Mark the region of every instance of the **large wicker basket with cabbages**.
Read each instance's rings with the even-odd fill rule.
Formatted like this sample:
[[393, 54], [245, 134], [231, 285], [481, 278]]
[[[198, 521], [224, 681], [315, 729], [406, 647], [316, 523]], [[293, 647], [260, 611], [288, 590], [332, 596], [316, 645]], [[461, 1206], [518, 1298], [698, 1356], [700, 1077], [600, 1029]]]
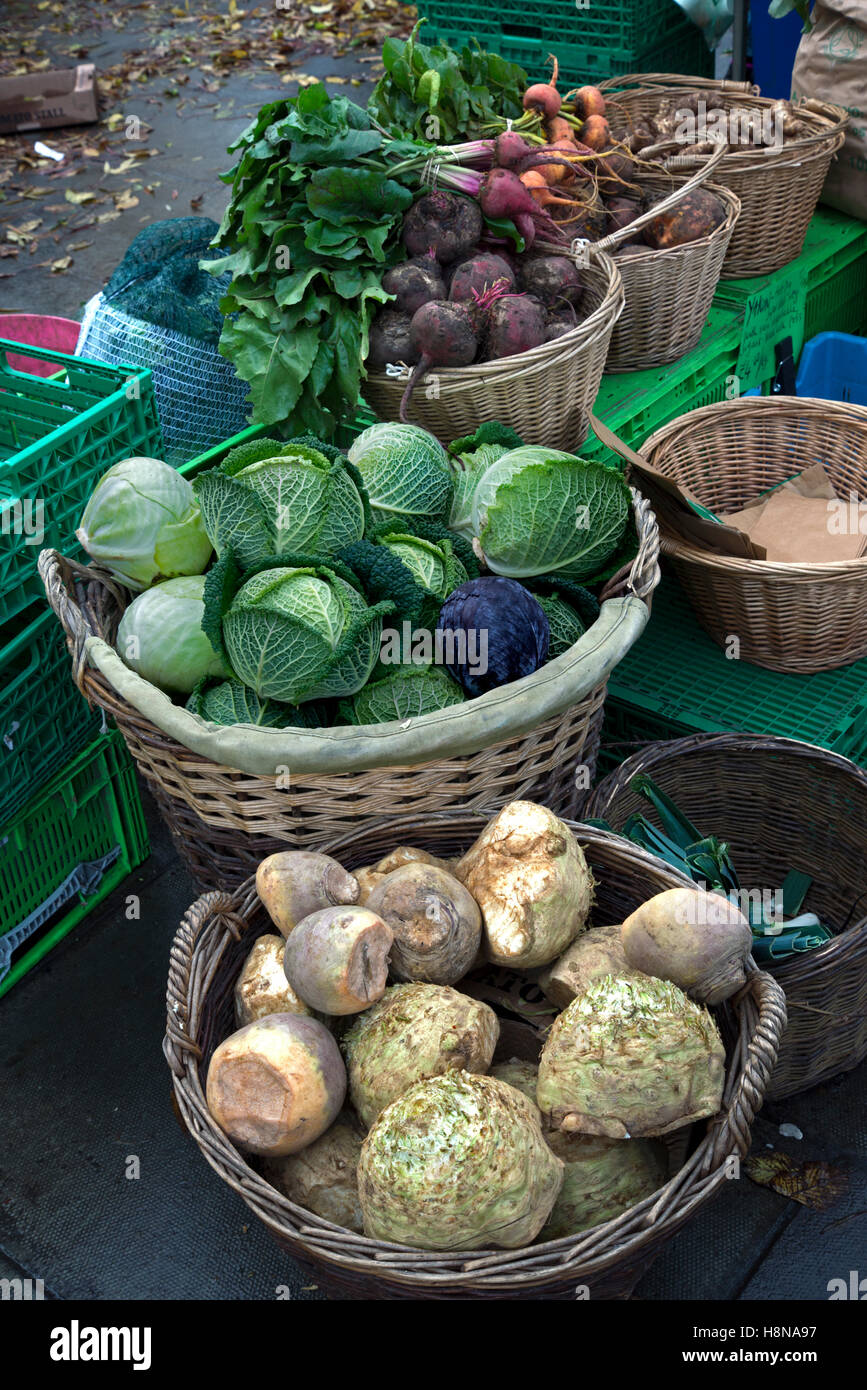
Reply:
[[[832, 159], [843, 145], [848, 117], [845, 109], [823, 102], [808, 100], [797, 103], [795, 112], [805, 131], [797, 138], [787, 138], [780, 146], [746, 147], [727, 153], [713, 174], [714, 182], [731, 190], [741, 202], [741, 212], [724, 261], [724, 278], [753, 277], [771, 274], [799, 256]], [[757, 116], [772, 115], [777, 102], [760, 96], [759, 89], [751, 84], [681, 75], [652, 73], [615, 76], [600, 84], [606, 100], [611, 128], [633, 129], [636, 123], [656, 115], [662, 103], [695, 92], [706, 99], [710, 126], [710, 112], [719, 110]], [[713, 157], [701, 153], [693, 158], [698, 167]], [[684, 156], [689, 157], [689, 145], [684, 146]]]
[[[207, 1068], [214, 1049], [234, 1029], [232, 997], [235, 980], [256, 936], [272, 928], [250, 879], [231, 894], [207, 893], [186, 914], [173, 943], [167, 993], [167, 1030], [164, 1046], [179, 1111], [208, 1163], [264, 1223], [287, 1253], [327, 1291], [362, 1299], [626, 1299], [659, 1251], [725, 1183], [730, 1159], [748, 1152], [752, 1120], [761, 1106], [786, 1021], [783, 992], [770, 976], [752, 968], [745, 989], [715, 1013], [726, 1043], [726, 1078], [720, 1114], [671, 1136], [668, 1180], [658, 1191], [614, 1219], [570, 1237], [511, 1250], [483, 1249], [466, 1252], [435, 1252], [388, 1244], [337, 1226], [300, 1207], [278, 1192], [234, 1146], [210, 1115], [205, 1098]], [[572, 824], [597, 882], [594, 925], [620, 921], [651, 895], [688, 882], [678, 872], [628, 842], [590, 827]], [[397, 818], [365, 827], [323, 847], [350, 870], [377, 860], [403, 842], [449, 857], [466, 851], [485, 823], [483, 816], [460, 815]], [[513, 1027], [502, 1025], [500, 1061], [516, 1052]], [[520, 1050], [530, 1060], [532, 1053], [523, 1042]], [[537, 1056], [542, 1038], [534, 1037]]]
[[[446, 443], [462, 435], [473, 434], [481, 421], [496, 420], [515, 429], [525, 443], [571, 451], [579, 448], [589, 434], [588, 414], [598, 393], [615, 324], [624, 308], [624, 289], [618, 268], [608, 255], [594, 251], [583, 272], [585, 287], [581, 310], [584, 316], [573, 330], [552, 341], [512, 357], [455, 368], [435, 368], [418, 382], [406, 417]], [[364, 398], [381, 420], [397, 421], [407, 380], [378, 371], [369, 373], [364, 384]]]
[[574, 815], [592, 781], [599, 742], [608, 674], [642, 633], [652, 592], [659, 580], [657, 524], [647, 501], [633, 491], [633, 511], [640, 546], [634, 562], [605, 585], [599, 618], [572, 648], [530, 676], [468, 702], [397, 724], [310, 730], [213, 726], [182, 708], [126, 667], [111, 645], [130, 595], [102, 570], [65, 559], [55, 551], [43, 551], [39, 565], [50, 603], [63, 625], [72, 655], [74, 680], [87, 699], [115, 720], [167, 823], [180, 856], [202, 888], [235, 888], [263, 857], [279, 849], [312, 847], [382, 816], [459, 809], [493, 811], [514, 798], [532, 798], [565, 815]]
[[727, 841], [742, 887], [776, 893], [790, 868], [807, 874], [813, 879], [803, 906], [839, 934], [820, 947], [767, 966], [786, 993], [789, 1022], [769, 1091], [770, 1098], [782, 1099], [852, 1069], [867, 1056], [867, 896], [863, 868], [867, 829], [867, 774], [852, 761], [824, 749], [786, 739], [738, 734], [712, 734], [652, 744], [628, 759], [593, 791], [585, 814], [604, 819], [619, 831], [632, 814], [646, 809], [646, 803], [628, 784], [637, 773], [649, 775], [699, 829]]

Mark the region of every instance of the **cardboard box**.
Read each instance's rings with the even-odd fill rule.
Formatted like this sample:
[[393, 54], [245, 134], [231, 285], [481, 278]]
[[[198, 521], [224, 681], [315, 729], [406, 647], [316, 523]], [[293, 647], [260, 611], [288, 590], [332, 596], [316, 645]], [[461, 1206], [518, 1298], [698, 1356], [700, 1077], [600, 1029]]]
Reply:
[[0, 135], [96, 122], [98, 118], [98, 106], [95, 65], [83, 64], [72, 69], [54, 70], [0, 79]]

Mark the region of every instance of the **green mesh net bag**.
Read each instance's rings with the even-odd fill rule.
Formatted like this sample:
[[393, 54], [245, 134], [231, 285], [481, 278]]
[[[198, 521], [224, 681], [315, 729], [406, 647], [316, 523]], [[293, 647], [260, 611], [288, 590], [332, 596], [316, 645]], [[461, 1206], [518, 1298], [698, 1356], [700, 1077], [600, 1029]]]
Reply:
[[234, 435], [247, 424], [247, 384], [237, 376], [231, 363], [219, 355], [217, 346], [224, 323], [219, 304], [232, 276], [214, 276], [199, 269], [201, 260], [214, 258], [210, 245], [218, 226], [208, 217], [167, 219], [144, 228], [134, 239], [104, 290], [87, 303], [75, 355], [114, 365], [126, 364], [151, 370], [168, 463], [179, 464]]

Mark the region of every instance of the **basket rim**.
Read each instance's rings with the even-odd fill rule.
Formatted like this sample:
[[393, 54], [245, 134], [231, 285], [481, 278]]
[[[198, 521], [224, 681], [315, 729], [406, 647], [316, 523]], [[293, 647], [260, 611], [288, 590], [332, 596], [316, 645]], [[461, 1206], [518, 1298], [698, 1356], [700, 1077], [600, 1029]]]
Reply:
[[[735, 415], [751, 416], [761, 411], [774, 412], [783, 425], [822, 415], [834, 417], [841, 427], [862, 428], [865, 434], [865, 457], [867, 457], [867, 407], [851, 403], [835, 402], [813, 397], [760, 396], [713, 403], [682, 415], [659, 428], [641, 446], [641, 455], [657, 469], [668, 445], [684, 434], [694, 435], [705, 427], [710, 435], [716, 425], [730, 422]], [[720, 554], [693, 544], [677, 536], [662, 519], [659, 523], [662, 553], [667, 557], [731, 575], [803, 583], [844, 578], [853, 578], [867, 573], [867, 555], [844, 561], [805, 562], [760, 560]], [[867, 463], [865, 463], [865, 487], [867, 487]]]
[[[589, 817], [604, 817], [612, 799], [626, 788], [631, 777], [639, 770], [649, 770], [660, 764], [687, 757], [694, 752], [719, 751], [726, 754], [764, 751], [827, 764], [860, 785], [867, 796], [867, 772], [851, 759], [835, 751], [800, 740], [773, 735], [763, 735], [734, 732], [698, 733], [677, 739], [653, 741], [633, 754], [598, 783], [588, 796], [585, 813]], [[781, 985], [790, 984], [814, 972], [810, 964], [822, 965], [842, 954], [862, 945], [867, 949], [867, 911], [864, 916], [831, 940], [800, 957], [775, 964], [771, 961], [766, 968]]]
[[[222, 930], [225, 940], [240, 938], [259, 902], [253, 875], [233, 893], [207, 893], [188, 909], [172, 943], [167, 993], [167, 1021], [163, 1049], [172, 1074], [175, 1095], [190, 1130], [207, 1161], [273, 1231], [303, 1247], [309, 1256], [379, 1278], [407, 1282], [472, 1286], [479, 1276], [513, 1286], [523, 1281], [515, 1266], [525, 1265], [523, 1282], [543, 1282], [567, 1269], [592, 1274], [630, 1256], [660, 1232], [676, 1230], [694, 1206], [725, 1179], [726, 1158], [749, 1148], [749, 1128], [766, 1092], [785, 1025], [785, 996], [771, 976], [751, 966], [747, 985], [729, 1002], [736, 1015], [740, 1043], [729, 1051], [721, 1110], [707, 1121], [708, 1128], [692, 1156], [659, 1190], [617, 1217], [570, 1237], [510, 1250], [428, 1251], [381, 1241], [340, 1228], [293, 1203], [258, 1174], [209, 1114], [199, 1076], [200, 1051], [196, 1041], [199, 1007], [214, 974], [201, 968], [206, 949], [206, 933]], [[362, 827], [323, 847], [326, 853], [386, 827], [402, 838], [420, 824], [459, 827], [471, 838], [491, 818], [483, 813], [461, 812], [388, 819]], [[575, 821], [565, 821], [585, 846], [606, 848], [676, 885], [691, 883], [681, 873], [620, 837]], [[613, 1236], [614, 1246], [580, 1265], [581, 1247]], [[348, 1253], [343, 1257], [317, 1243], [317, 1237], [343, 1235]], [[273, 1210], [262, 1212], [255, 1197], [259, 1188]], [[274, 1218], [274, 1208], [293, 1223], [282, 1229]], [[243, 1185], [231, 1175], [240, 1167], [244, 1170]], [[747, 1115], [732, 1116], [741, 1099]], [[750, 1009], [758, 1014], [753, 1027], [748, 1026]], [[616, 1243], [620, 1230], [629, 1230], [622, 1244]]]
[[[612, 97], [620, 95], [625, 98], [655, 95], [662, 97], [668, 92], [688, 91], [717, 92], [728, 98], [740, 97], [746, 105], [751, 104], [760, 109], [770, 110], [776, 106], [779, 99], [761, 96], [760, 88], [748, 83], [730, 82], [707, 78], [694, 78], [681, 74], [628, 74], [609, 78], [599, 84], [600, 91]], [[749, 167], [789, 162], [784, 156], [816, 144], [822, 145], [830, 138], [842, 140], [849, 122], [849, 113], [844, 107], [809, 97], [790, 104], [798, 115], [818, 127], [813, 135], [792, 138], [779, 148], [769, 147], [725, 154], [720, 168], [728, 173], [737, 162]], [[708, 159], [712, 156], [696, 156], [696, 161]]]
[[[625, 301], [625, 294], [619, 269], [613, 258], [604, 252], [595, 252], [591, 246], [590, 264], [587, 268], [593, 273], [600, 272], [605, 275], [605, 289], [601, 302], [589, 315], [566, 334], [525, 352], [493, 362], [471, 364], [465, 367], [433, 368], [444, 387], [473, 385], [482, 386], [496, 379], [498, 385], [513, 377], [521, 377], [529, 370], [556, 365], [557, 359], [570, 358], [580, 352], [599, 334], [607, 330], [612, 316], [619, 317]], [[403, 388], [403, 378], [390, 376], [382, 371], [368, 372], [366, 379], [380, 389]], [[557, 247], [560, 254], [570, 254], [568, 247]]]

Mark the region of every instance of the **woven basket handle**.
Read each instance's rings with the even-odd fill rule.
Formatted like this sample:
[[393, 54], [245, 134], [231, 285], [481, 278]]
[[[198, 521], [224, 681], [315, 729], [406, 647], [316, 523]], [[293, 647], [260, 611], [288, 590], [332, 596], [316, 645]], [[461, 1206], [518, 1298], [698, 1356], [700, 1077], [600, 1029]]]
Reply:
[[746, 1007], [755, 1009], [758, 1014], [757, 1024], [752, 1033], [746, 1057], [725, 1115], [713, 1132], [713, 1141], [702, 1165], [702, 1171], [707, 1172], [724, 1160], [734, 1147], [742, 1157], [747, 1153], [750, 1143], [750, 1128], [761, 1106], [776, 1062], [780, 1044], [787, 1022], [785, 993], [770, 974], [756, 970], [751, 975], [742, 997]]
[[246, 931], [247, 923], [238, 912], [238, 896], [213, 890], [204, 894], [186, 910], [171, 947], [166, 1001], [167, 1019], [163, 1050], [173, 1074], [179, 1078], [185, 1075], [188, 1056], [199, 1058], [201, 1053], [193, 1038], [196, 1031], [195, 1020], [190, 1019], [187, 1006], [194, 949], [199, 935], [212, 918], [219, 918], [231, 935], [237, 938]]
[[46, 549], [39, 554], [38, 571], [44, 585], [48, 602], [63, 627], [72, 656], [73, 676], [76, 686], [83, 692], [83, 677], [88, 664], [84, 645], [89, 636], [103, 636], [87, 603], [74, 594], [76, 582], [86, 587], [94, 584], [109, 590], [118, 600], [121, 610], [126, 606], [126, 591], [105, 571], [67, 559], [56, 550]]
[[622, 596], [629, 592], [646, 602], [662, 578], [659, 564], [660, 540], [657, 520], [649, 502], [633, 487], [631, 491], [639, 522], [644, 521], [638, 528], [641, 537], [638, 554], [631, 564], [625, 566], [606, 583], [600, 594], [600, 601]]
[[705, 78], [679, 74], [638, 73], [612, 77], [599, 84], [599, 89], [603, 94], [610, 93], [614, 95], [628, 87], [639, 89], [656, 89], [677, 88], [687, 90], [717, 90], [750, 94], [754, 96], [760, 95], [761, 88], [749, 82], [724, 79]]
[[617, 248], [661, 215], [682, 201], [685, 196], [703, 183], [724, 157], [727, 148], [722, 142], [709, 158], [705, 156], [703, 164], [695, 164], [687, 156], [677, 156], [687, 162], [676, 166], [682, 168], [696, 168], [696, 171], [688, 181], [676, 188], [662, 200], [627, 226], [595, 243], [596, 249], [607, 252]]

